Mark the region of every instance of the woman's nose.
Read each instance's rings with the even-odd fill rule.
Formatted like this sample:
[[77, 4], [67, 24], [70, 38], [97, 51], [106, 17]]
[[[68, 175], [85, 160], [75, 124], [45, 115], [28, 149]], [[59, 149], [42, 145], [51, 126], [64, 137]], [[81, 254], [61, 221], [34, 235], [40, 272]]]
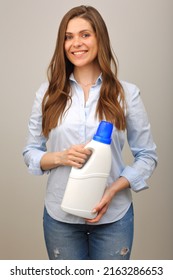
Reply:
[[78, 38], [74, 38], [73, 45], [73, 46], [77, 48], [81, 46], [82, 44], [81, 40], [79, 39], [81, 38], [76, 37]]

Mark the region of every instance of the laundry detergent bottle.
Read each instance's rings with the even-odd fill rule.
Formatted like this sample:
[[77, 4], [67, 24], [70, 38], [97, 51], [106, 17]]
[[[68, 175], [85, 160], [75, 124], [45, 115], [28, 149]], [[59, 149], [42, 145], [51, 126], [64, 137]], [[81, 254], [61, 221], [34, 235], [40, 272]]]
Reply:
[[93, 138], [85, 147], [86, 148], [91, 150], [91, 155], [82, 168], [78, 168], [72, 167], [69, 177], [64, 195], [61, 206], [62, 210], [71, 214], [76, 215], [80, 217], [92, 219], [97, 216], [97, 213], [93, 213], [92, 211], [96, 205], [100, 202], [106, 187], [106, 182], [110, 172], [111, 164], [111, 150], [110, 146], [111, 142], [111, 138], [113, 127], [112, 123], [104, 121], [101, 121], [99, 125], [96, 133]]

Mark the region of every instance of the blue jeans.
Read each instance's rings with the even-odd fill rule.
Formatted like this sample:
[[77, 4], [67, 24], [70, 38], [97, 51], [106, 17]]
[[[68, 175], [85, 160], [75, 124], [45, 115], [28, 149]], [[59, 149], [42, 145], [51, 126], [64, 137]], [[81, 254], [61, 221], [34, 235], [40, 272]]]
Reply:
[[107, 224], [99, 225], [77, 224], [73, 224], [65, 223], [57, 221], [50, 217], [45, 208], [44, 210], [44, 235], [49, 259], [54, 260], [129, 260], [132, 246], [133, 236], [133, 227], [134, 221], [133, 212], [133, 208], [132, 204], [123, 218], [115, 222]]

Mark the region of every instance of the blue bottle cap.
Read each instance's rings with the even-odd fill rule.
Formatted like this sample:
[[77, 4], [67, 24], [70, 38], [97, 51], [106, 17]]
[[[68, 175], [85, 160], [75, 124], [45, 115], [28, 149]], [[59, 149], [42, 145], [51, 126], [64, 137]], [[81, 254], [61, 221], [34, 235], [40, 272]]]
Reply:
[[101, 121], [99, 125], [96, 133], [93, 138], [93, 140], [106, 144], [110, 144], [111, 142], [111, 136], [113, 128], [113, 124], [109, 122], [105, 121]]

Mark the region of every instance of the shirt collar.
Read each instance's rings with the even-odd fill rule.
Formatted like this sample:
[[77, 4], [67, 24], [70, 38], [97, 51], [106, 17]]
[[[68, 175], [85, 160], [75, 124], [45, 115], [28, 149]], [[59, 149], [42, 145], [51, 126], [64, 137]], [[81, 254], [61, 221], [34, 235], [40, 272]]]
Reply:
[[[102, 72], [98, 77], [96, 81], [95, 85], [102, 83]], [[74, 82], [78, 84], [78, 83], [74, 77], [74, 75], [75, 74], [71, 73], [69, 79], [69, 80]]]

